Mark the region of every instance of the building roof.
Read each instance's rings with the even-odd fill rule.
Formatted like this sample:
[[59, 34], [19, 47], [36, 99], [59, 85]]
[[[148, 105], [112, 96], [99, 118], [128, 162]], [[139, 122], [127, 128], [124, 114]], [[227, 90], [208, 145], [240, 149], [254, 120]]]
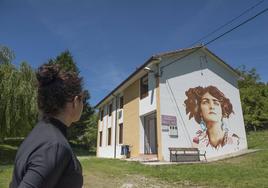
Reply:
[[105, 97], [96, 105], [95, 104], [95, 108], [97, 108], [107, 99], [111, 96], [119, 89], [125, 84], [138, 73], [151, 63], [153, 60], [157, 60], [160, 58], [161, 58], [172, 55], [177, 55], [181, 54], [185, 52], [190, 52], [183, 56], [181, 57], [183, 58], [201, 49], [208, 52], [222, 63], [232, 72], [238, 77], [240, 77], [239, 76], [235, 70], [234, 68], [233, 68], [220, 58], [203, 45], [199, 45], [191, 48], [187, 48], [181, 49], [176, 50], [167, 52], [159, 53], [152, 56], [143, 64], [139, 67], [122, 82]]

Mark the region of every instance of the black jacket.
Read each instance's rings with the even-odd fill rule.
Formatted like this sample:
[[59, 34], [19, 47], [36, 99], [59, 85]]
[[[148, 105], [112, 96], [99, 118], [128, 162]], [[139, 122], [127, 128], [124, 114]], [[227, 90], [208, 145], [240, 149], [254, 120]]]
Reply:
[[66, 138], [66, 127], [63, 123], [56, 119], [51, 118], [49, 119], [40, 121], [20, 146], [15, 159], [15, 163], [12, 180], [10, 184], [10, 188], [81, 188], [83, 184], [82, 168], [71, 148]]

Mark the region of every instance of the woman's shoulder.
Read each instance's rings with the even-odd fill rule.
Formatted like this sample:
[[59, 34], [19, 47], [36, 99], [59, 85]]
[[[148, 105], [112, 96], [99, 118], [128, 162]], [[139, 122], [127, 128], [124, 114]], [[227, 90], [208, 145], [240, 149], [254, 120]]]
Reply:
[[38, 122], [32, 131], [27, 137], [26, 139], [29, 140], [34, 143], [39, 144], [49, 144], [47, 145], [55, 144], [59, 144], [65, 146], [69, 148], [67, 139], [65, 137], [61, 132], [60, 130], [50, 123], [42, 120]]

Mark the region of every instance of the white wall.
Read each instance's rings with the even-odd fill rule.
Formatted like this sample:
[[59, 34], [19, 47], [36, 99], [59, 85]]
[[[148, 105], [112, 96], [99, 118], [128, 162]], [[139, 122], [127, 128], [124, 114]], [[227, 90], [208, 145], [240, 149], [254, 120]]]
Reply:
[[140, 99], [139, 108], [139, 112], [140, 116], [144, 115], [153, 111], [156, 109], [156, 88], [155, 90], [156, 84], [155, 80], [156, 81], [155, 77], [153, 73], [149, 73], [148, 76], [148, 96], [142, 99]]
[[[189, 116], [186, 114], [184, 101], [187, 99], [185, 92], [190, 88], [194, 88], [198, 86], [206, 87], [212, 85], [216, 87], [223, 92], [226, 97], [229, 98], [233, 106], [233, 110], [235, 113], [230, 115], [230, 118], [224, 118], [229, 131], [233, 132], [240, 137], [240, 142], [239, 147], [234, 148], [227, 145], [221, 148], [216, 149], [214, 148], [205, 147], [199, 148], [206, 151], [208, 158], [225, 155], [231, 153], [241, 150], [246, 149], [247, 147], [246, 137], [244, 125], [240, 100], [239, 91], [237, 88], [236, 79], [233, 73], [226, 69], [221, 65], [208, 57], [204, 58], [205, 54], [203, 52], [199, 52], [185, 58], [164, 68], [160, 81], [160, 110], [162, 115], [176, 116], [178, 129], [178, 137], [170, 137], [168, 131], [162, 131], [162, 148], [164, 160], [169, 160], [169, 154], [168, 147], [200, 147], [193, 144], [193, 139], [196, 135], [196, 131], [200, 129], [200, 125], [193, 118], [189, 120]], [[161, 66], [165, 65], [165, 62], [160, 65]]]
[[[98, 156], [101, 157], [108, 158], [112, 158], [114, 157], [115, 133], [115, 127], [116, 107], [116, 101], [114, 97], [111, 101], [105, 105], [104, 109], [103, 126], [101, 126], [99, 131], [103, 130], [102, 131], [102, 146], [98, 148]], [[119, 142], [119, 127], [117, 127], [117, 133], [116, 138], [117, 136], [116, 145], [116, 158], [122, 158], [121, 153], [121, 144], [117, 143]], [[108, 128], [112, 128], [111, 131], [111, 145], [108, 145]], [[123, 109], [122, 109], [118, 109], [117, 112], [121, 110], [122, 112], [122, 116], [119, 120], [118, 118], [117, 124], [123, 123]], [[111, 117], [108, 113], [109, 105], [111, 103], [113, 104]], [[102, 123], [99, 124], [102, 125]], [[119, 108], [119, 104], [118, 107]]]
[[[110, 146], [102, 147], [99, 148], [99, 157], [108, 158], [114, 158], [114, 145]], [[123, 156], [121, 154], [121, 147], [122, 146], [118, 145], [116, 147], [116, 158], [122, 158]]]

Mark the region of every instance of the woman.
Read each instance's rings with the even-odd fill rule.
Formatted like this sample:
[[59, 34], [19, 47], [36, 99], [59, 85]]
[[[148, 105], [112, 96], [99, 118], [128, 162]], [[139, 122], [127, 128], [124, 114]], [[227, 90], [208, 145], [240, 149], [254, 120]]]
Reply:
[[66, 138], [66, 129], [74, 122], [79, 121], [83, 107], [82, 80], [75, 72], [66, 72], [62, 70], [56, 65], [45, 64], [37, 70], [38, 90], [38, 107], [42, 117], [41, 119], [34, 128], [21, 145], [16, 155], [13, 176], [10, 186], [12, 188], [22, 187], [49, 188], [55, 187], [60, 188], [81, 188], [83, 184], [82, 168], [71, 148]]
[[195, 121], [199, 124], [201, 129], [197, 131], [196, 136], [193, 140], [193, 143], [199, 147], [206, 147], [219, 148], [229, 144], [235, 145], [239, 145], [239, 138], [236, 134], [229, 132], [224, 123], [222, 118], [229, 118], [230, 114], [233, 113], [233, 107], [228, 98], [226, 98], [224, 94], [214, 86], [203, 87], [197, 86], [199, 87], [191, 88], [185, 92], [187, 97], [187, 98], [184, 102], [186, 106], [186, 114], [189, 114], [189, 120], [194, 116]]

